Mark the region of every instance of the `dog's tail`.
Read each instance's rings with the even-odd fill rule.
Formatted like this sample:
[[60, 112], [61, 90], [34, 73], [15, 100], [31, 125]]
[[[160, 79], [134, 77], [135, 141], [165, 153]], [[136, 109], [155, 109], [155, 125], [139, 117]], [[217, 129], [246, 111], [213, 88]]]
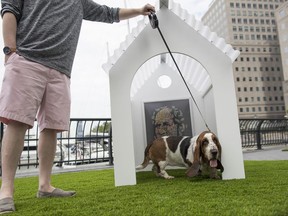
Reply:
[[138, 165], [136, 168], [136, 170], [140, 170], [146, 168], [149, 163], [150, 159], [149, 155], [149, 151], [153, 143], [152, 141], [145, 149], [144, 155], [144, 159], [142, 163], [143, 164]]

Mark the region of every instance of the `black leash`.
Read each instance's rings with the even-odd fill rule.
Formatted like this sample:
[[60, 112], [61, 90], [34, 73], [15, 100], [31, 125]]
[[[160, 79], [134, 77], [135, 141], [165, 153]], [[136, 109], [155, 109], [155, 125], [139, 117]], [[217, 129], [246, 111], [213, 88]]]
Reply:
[[151, 12], [150, 15], [148, 15], [151, 26], [153, 29], [157, 28], [164, 43], [175, 65], [186, 87], [189, 92], [190, 95], [200, 114], [203, 121], [204, 121], [205, 125], [209, 132], [210, 131], [211, 131], [208, 126], [202, 113], [195, 99], [192, 94], [190, 89], [185, 80], [185, 79], [182, 74], [179, 67], [178, 66], [177, 62], [176, 62], [168, 45], [159, 27], [159, 22], [155, 13], [153, 12]]

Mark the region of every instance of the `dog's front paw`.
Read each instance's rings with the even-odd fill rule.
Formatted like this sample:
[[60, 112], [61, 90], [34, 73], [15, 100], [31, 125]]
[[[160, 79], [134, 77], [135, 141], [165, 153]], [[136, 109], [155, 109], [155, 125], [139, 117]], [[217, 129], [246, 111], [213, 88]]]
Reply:
[[211, 168], [210, 171], [210, 178], [213, 179], [221, 179], [221, 176], [219, 176], [219, 172], [218, 174], [217, 169], [213, 168]]

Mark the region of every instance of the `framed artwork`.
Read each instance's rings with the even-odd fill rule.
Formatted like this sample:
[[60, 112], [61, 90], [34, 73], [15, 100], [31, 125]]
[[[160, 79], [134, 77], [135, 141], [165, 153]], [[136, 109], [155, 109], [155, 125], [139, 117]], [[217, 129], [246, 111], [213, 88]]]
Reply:
[[149, 143], [155, 139], [164, 136], [192, 136], [192, 131], [190, 110], [189, 99], [185, 99], [181, 100], [164, 101], [154, 102], [148, 102], [144, 103], [146, 130], [147, 143]]

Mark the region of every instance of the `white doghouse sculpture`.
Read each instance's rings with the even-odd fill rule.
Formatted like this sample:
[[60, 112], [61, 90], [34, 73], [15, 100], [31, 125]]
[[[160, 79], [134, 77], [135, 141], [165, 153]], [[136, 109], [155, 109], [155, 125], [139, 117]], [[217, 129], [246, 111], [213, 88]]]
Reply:
[[[244, 179], [245, 175], [241, 143], [232, 64], [239, 54], [232, 46], [228, 44], [191, 15], [171, 0], [163, 0], [159, 2], [159, 9], [156, 13], [159, 21], [159, 26], [172, 52], [188, 56], [199, 63], [206, 70], [212, 85], [204, 95], [200, 95], [193, 83], [189, 85], [211, 130], [216, 133], [222, 145], [222, 163], [225, 169], [222, 175], [222, 179]], [[113, 145], [114, 167], [115, 186], [136, 185], [136, 172], [135, 167], [142, 162], [146, 145], [145, 126], [143, 115], [143, 102], [157, 100], [174, 100], [178, 98], [189, 98], [184, 87], [179, 89], [183, 84], [176, 73], [171, 75], [173, 82], [177, 88], [170, 87], [165, 91], [171, 91], [167, 94], [162, 94], [153, 88], [151, 83], [156, 76], [156, 72], [142, 84], [141, 96], [137, 98], [137, 92], [131, 100], [131, 92], [134, 77], [140, 67], [154, 57], [168, 52], [157, 30], [151, 28], [147, 17], [132, 30], [125, 40], [103, 66], [105, 70], [109, 75], [110, 85], [111, 111], [113, 134]], [[191, 121], [193, 125], [193, 135], [197, 134], [206, 129], [192, 101], [190, 101], [192, 113]]]

